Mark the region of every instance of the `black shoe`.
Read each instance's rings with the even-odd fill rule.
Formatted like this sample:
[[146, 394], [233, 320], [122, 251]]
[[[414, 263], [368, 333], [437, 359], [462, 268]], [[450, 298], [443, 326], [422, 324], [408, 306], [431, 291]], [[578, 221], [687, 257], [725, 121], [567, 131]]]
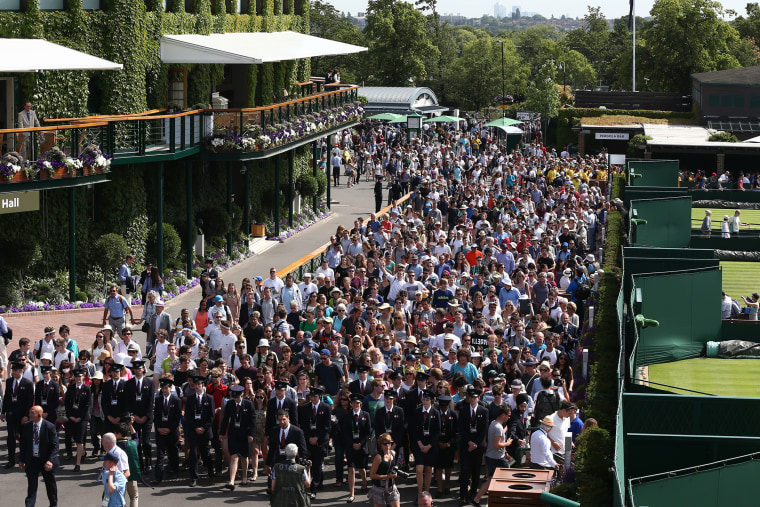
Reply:
[[309, 495], [312, 500], [316, 499], [316, 492], [313, 492], [313, 491], [309, 493]]
[[73, 471], [75, 472], [79, 472], [80, 470], [80, 465], [75, 465]]
[[475, 500], [473, 496], [470, 500], [470, 504], [474, 507], [481, 507], [481, 506], [480, 502]]
[[224, 487], [230, 491], [234, 491], [235, 487], [235, 485], [233, 484], [226, 484]]
[[161, 485], [163, 481], [161, 480], [153, 480], [151, 484], [154, 486], [156, 486]]
[[10, 469], [14, 467], [15, 465], [15, 463], [13, 462], [9, 462], [3, 467], [6, 469]]
[[459, 505], [462, 506], [469, 505], [469, 501], [468, 500], [464, 498], [460, 498], [459, 501]]
[[197, 486], [197, 479], [192, 479], [189, 485], [190, 487], [194, 487]]
[[68, 461], [68, 460], [72, 460], [73, 458], [72, 454], [70, 453], [68, 453], [66, 454], [64, 459]]

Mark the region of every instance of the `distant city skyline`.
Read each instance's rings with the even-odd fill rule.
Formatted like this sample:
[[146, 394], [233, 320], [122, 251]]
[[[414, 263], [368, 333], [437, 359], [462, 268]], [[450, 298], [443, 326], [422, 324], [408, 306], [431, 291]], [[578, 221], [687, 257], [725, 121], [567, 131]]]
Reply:
[[[494, 16], [494, 6], [497, 2], [503, 4], [507, 9], [508, 14], [511, 14], [513, 5], [522, 5], [524, 11], [529, 10], [549, 18], [553, 15], [558, 18], [563, 15], [573, 18], [581, 18], [588, 12], [587, 5], [599, 6], [606, 18], [618, 18], [629, 15], [629, 0], [589, 0], [585, 2], [578, 2], [566, 3], [553, 0], [533, 0], [528, 3], [521, 0], [471, 0], [465, 3], [458, 0], [438, 0], [438, 11], [442, 14], [462, 15], [468, 18], [478, 18], [484, 15]], [[349, 12], [355, 16], [360, 12], [365, 12], [367, 8], [367, 0], [323, 0], [343, 12]], [[745, 6], [749, 0], [724, 0], [720, 2], [726, 9], [732, 9], [740, 15], [746, 15]], [[636, 0], [636, 15], [642, 17], [647, 17], [655, 0]], [[406, 0], [413, 5], [415, 0]]]

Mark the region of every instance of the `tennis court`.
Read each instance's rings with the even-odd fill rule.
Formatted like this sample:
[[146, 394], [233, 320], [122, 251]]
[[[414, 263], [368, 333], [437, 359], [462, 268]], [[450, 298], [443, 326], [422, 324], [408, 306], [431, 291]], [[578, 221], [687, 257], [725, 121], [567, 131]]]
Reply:
[[[730, 209], [696, 208], [692, 208], [691, 212], [692, 224], [692, 229], [700, 229], [705, 215], [705, 210], [712, 209], [712, 229], [715, 231], [720, 231], [724, 215], [732, 216], [736, 210]], [[747, 231], [752, 230], [760, 232], [760, 210], [741, 210], [741, 223], [746, 223], [750, 225], [741, 227], [740, 231]]]
[[760, 292], [760, 263], [756, 262], [720, 261], [722, 272], [722, 288], [727, 294], [744, 306], [741, 296], [749, 297], [753, 292]]
[[[648, 366], [648, 373], [649, 381], [676, 387], [671, 388], [660, 385], [652, 384], [651, 387], [658, 389], [680, 394], [693, 394], [704, 393], [722, 396], [741, 397], [760, 397], [760, 386], [758, 382], [760, 378], [760, 359], [737, 359], [698, 358], [668, 363], [656, 364]], [[687, 389], [698, 393], [689, 392], [682, 389]]]

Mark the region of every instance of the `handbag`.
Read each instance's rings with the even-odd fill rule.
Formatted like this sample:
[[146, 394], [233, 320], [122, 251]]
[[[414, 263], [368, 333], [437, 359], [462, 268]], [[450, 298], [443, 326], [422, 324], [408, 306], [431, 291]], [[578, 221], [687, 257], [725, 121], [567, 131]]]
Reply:
[[150, 328], [148, 322], [144, 322], [141, 328], [141, 331], [147, 334]]
[[68, 422], [68, 418], [66, 415], [66, 411], [65, 406], [61, 406], [59, 405], [56, 409], [56, 416], [57, 414], [56, 422], [60, 424], [64, 424], [64, 423]]

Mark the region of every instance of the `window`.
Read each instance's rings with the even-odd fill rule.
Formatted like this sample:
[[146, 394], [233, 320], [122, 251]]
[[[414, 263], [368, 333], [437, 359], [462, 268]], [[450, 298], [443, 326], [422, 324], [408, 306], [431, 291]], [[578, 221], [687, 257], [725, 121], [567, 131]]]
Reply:
[[745, 96], [741, 95], [734, 95], [733, 100], [733, 106], [737, 108], [741, 108], [745, 107]]
[[732, 107], [733, 103], [733, 95], [721, 95], [721, 107], [729, 108]]
[[185, 109], [187, 100], [187, 70], [183, 68], [174, 68], [169, 70], [169, 85], [168, 106], [175, 106], [181, 109]]
[[719, 107], [720, 105], [720, 96], [717, 94], [710, 94], [708, 100], [708, 105], [711, 107]]
[[760, 108], [760, 96], [751, 96], [750, 99], [750, 108]]

